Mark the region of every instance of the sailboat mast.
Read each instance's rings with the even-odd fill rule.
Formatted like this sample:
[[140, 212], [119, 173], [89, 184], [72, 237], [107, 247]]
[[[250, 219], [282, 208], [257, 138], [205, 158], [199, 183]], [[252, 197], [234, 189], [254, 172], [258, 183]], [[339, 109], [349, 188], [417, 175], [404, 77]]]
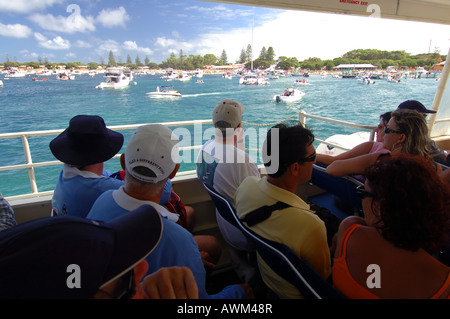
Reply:
[[252, 18], [252, 40], [251, 49], [252, 47], [251, 53], [252, 51], [251, 56], [251, 69], [253, 72], [253, 36], [254, 20], [254, 15]]

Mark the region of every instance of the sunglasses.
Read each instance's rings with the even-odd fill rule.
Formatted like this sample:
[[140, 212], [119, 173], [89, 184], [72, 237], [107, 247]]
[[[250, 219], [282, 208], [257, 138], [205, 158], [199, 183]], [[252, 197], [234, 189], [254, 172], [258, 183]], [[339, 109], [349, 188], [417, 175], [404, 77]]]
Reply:
[[384, 132], [385, 134], [394, 133], [399, 134], [403, 134], [402, 132], [397, 130], [393, 130], [387, 127], [384, 128]]
[[122, 278], [121, 292], [117, 295], [116, 299], [130, 299], [134, 296], [136, 292], [135, 281], [134, 273], [134, 269], [132, 269], [126, 273]]
[[356, 187], [356, 194], [359, 198], [363, 199], [367, 197], [374, 197], [374, 194], [365, 190], [364, 185], [361, 185]]
[[298, 163], [309, 162], [314, 162], [316, 159], [316, 153], [314, 150], [314, 153], [307, 157], [299, 160], [297, 161]]

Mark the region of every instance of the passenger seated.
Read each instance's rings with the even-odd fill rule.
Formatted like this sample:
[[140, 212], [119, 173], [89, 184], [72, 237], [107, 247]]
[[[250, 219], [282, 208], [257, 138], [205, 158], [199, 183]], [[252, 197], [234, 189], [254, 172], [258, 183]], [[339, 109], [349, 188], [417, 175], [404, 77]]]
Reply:
[[387, 153], [390, 151], [384, 147], [383, 140], [385, 134], [384, 130], [388, 123], [391, 117], [391, 112], [387, 112], [380, 115], [380, 122], [375, 130], [376, 134], [376, 141], [372, 141], [364, 142], [347, 151], [335, 156], [332, 156], [324, 154], [317, 154], [316, 159], [317, 161], [326, 165], [330, 165], [332, 163], [337, 160], [343, 160], [356, 157], [362, 155], [373, 153]]
[[[436, 111], [427, 109], [422, 103], [416, 100], [406, 100], [398, 105], [397, 110], [407, 109], [416, 111], [423, 115], [426, 120], [427, 115], [430, 114], [436, 113]], [[431, 155], [433, 159], [437, 162], [445, 164], [450, 164], [447, 159], [448, 153], [438, 147], [434, 141], [430, 139], [430, 144], [429, 146], [431, 151]]]
[[400, 298], [405, 299], [450, 298], [450, 268], [438, 261], [431, 253], [439, 251], [448, 243], [450, 216], [450, 186], [440, 180], [434, 167], [422, 156], [411, 156], [404, 153], [382, 158], [365, 171], [366, 183], [358, 191], [363, 201], [365, 219], [354, 216], [344, 219], [340, 226], [338, 234], [338, 249], [336, 250], [332, 273], [334, 287], [348, 298], [384, 298], [389, 299]]
[[55, 218], [48, 217], [26, 222], [0, 233], [0, 299], [93, 299], [131, 298], [135, 299], [164, 298], [198, 298], [198, 293], [195, 281], [189, 269], [185, 267], [177, 267], [163, 268], [142, 279], [148, 265], [144, 258], [151, 252], [158, 243], [162, 229], [162, 223], [158, 213], [143, 206], [136, 210], [107, 223], [98, 223], [70, 216]]
[[[427, 124], [423, 116], [416, 111], [408, 110], [397, 110], [392, 112], [392, 116], [388, 123], [388, 126], [384, 129], [385, 134], [383, 138], [383, 146], [392, 154], [404, 153], [414, 155], [418, 155], [422, 156], [432, 163], [439, 173], [442, 168], [434, 162], [429, 147], [430, 141]], [[378, 152], [370, 153], [343, 159], [335, 160], [327, 166], [326, 172], [334, 176], [342, 176], [358, 174], [362, 174], [366, 168], [373, 164], [384, 152], [379, 150]], [[318, 156], [322, 159], [324, 156]]]
[[[263, 159], [268, 175], [262, 178], [254, 176], [247, 177], [236, 191], [236, 207], [238, 217], [246, 223], [253, 231], [270, 240], [284, 244], [302, 259], [323, 278], [327, 279], [331, 273], [331, 267], [330, 252], [327, 241], [327, 232], [324, 222], [311, 210], [309, 205], [295, 194], [297, 187], [301, 184], [307, 183], [311, 177], [316, 154], [313, 144], [314, 136], [311, 131], [299, 125], [290, 127], [281, 124], [269, 129], [263, 148]], [[269, 288], [281, 298], [286, 299], [298, 298], [302, 297], [296, 288], [273, 271], [258, 254], [258, 263], [264, 281]], [[274, 210], [268, 218], [250, 226], [245, 219], [255, 210], [265, 205], [270, 206], [280, 201], [290, 207]]]
[[[62, 216], [67, 215], [85, 218], [96, 199], [106, 190], [117, 189], [125, 184], [122, 180], [110, 177], [112, 173], [104, 170], [104, 162], [110, 159], [119, 152], [123, 144], [124, 139], [122, 134], [107, 128], [102, 117], [95, 115], [77, 115], [70, 120], [69, 127], [50, 142], [49, 146], [53, 155], [64, 164], [54, 191], [52, 199], [52, 216]], [[171, 184], [168, 180], [162, 200], [169, 200]]]
[[227, 298], [236, 299], [247, 298], [247, 285], [240, 286], [236, 285], [228, 286], [216, 295], [208, 295], [205, 286], [206, 274], [200, 251], [208, 253], [204, 261], [207, 265], [214, 266], [221, 254], [219, 242], [213, 236], [204, 236], [205, 240], [196, 241], [191, 233], [176, 223], [179, 216], [169, 212], [158, 203], [167, 180], [174, 177], [180, 165], [178, 161], [178, 139], [169, 128], [158, 124], [140, 126], [133, 134], [127, 146], [125, 154], [121, 154], [121, 163], [125, 173], [125, 185], [116, 190], [105, 191], [96, 201], [86, 218], [95, 220], [108, 221], [116, 217], [126, 214], [130, 211], [142, 205], [151, 205], [158, 211], [163, 218], [163, 230], [160, 243], [147, 258], [149, 265], [149, 272], [153, 272], [163, 267], [178, 266], [185, 266], [191, 269], [197, 282], [200, 298]]
[[[236, 190], [245, 178], [249, 176], [260, 176], [257, 165], [245, 150], [242, 141], [243, 131], [242, 116], [244, 109], [242, 103], [230, 99], [226, 99], [218, 102], [212, 113], [212, 118], [215, 129], [215, 138], [206, 142], [199, 153], [197, 160], [197, 175], [199, 180], [229, 200], [234, 206], [234, 197]], [[246, 236], [237, 228], [226, 221], [216, 210], [216, 220], [221, 233], [225, 240], [230, 246], [230, 256], [232, 264], [239, 278], [246, 283], [251, 283], [254, 287], [260, 285], [260, 278], [258, 268], [249, 261], [249, 254], [254, 254], [254, 247]]]

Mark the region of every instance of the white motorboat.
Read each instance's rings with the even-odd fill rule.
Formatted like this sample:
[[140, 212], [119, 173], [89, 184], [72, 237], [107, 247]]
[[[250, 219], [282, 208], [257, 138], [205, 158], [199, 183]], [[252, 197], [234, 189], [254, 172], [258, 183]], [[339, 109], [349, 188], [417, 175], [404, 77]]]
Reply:
[[26, 73], [22, 71], [15, 70], [11, 70], [8, 74], [8, 77], [11, 78], [16, 78], [25, 77], [26, 75]]
[[239, 84], [250, 85], [267, 85], [271, 83], [263, 76], [260, 76], [256, 74], [252, 73], [249, 73], [245, 75], [240, 77], [239, 82]]
[[118, 68], [108, 68], [105, 74], [106, 79], [107, 78], [106, 82], [101, 82], [98, 86], [97, 84], [96, 88], [115, 88], [113, 89], [119, 88], [123, 88], [128, 86], [133, 77], [132, 71], [126, 69]]
[[198, 68], [193, 72], [193, 76], [197, 78], [202, 78], [204, 74], [203, 70], [202, 70]]
[[59, 73], [56, 77], [56, 79], [61, 80], [75, 80], [75, 76], [67, 73]]
[[173, 90], [172, 91], [172, 86], [161, 86], [161, 90], [159, 86], [158, 86], [156, 91], [154, 92], [150, 92], [146, 93], [148, 96], [156, 98], [164, 98], [181, 97], [182, 95], [179, 91]]
[[282, 95], [275, 95], [273, 98], [274, 101], [279, 102], [285, 102], [287, 103], [296, 102], [302, 99], [305, 94], [304, 92], [295, 88], [286, 88], [286, 89]]
[[186, 72], [184, 70], [183, 72], [174, 78], [173, 80], [182, 81], [190, 81], [192, 78], [193, 77]]
[[3, 82], [4, 81], [0, 80], [0, 87], [3, 86]]

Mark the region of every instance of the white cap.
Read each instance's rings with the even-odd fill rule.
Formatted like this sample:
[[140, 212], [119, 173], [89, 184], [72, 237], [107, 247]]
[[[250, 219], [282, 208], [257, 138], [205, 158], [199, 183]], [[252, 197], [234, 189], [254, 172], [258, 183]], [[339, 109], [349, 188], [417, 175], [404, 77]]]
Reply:
[[226, 125], [226, 127], [235, 128], [241, 123], [242, 119], [242, 115], [244, 112], [244, 107], [242, 103], [235, 101], [231, 99], [226, 99], [217, 103], [217, 104], [213, 111], [212, 117], [214, 126], [218, 122], [224, 122]]
[[168, 128], [159, 124], [152, 124], [139, 127], [131, 137], [126, 149], [125, 156], [125, 163], [127, 172], [135, 178], [141, 181], [151, 183], [156, 183], [165, 179], [172, 173], [178, 161], [179, 151], [179, 140], [175, 134]]

